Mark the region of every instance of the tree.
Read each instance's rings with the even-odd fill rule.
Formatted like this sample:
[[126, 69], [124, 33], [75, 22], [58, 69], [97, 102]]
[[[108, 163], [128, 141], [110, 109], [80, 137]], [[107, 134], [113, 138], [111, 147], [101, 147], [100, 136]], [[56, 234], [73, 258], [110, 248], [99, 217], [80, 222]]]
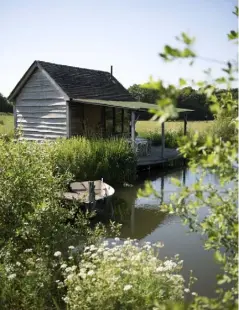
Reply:
[[128, 90], [130, 93], [135, 99], [135, 100], [148, 103], [155, 103], [159, 95], [158, 91], [157, 90], [144, 88], [139, 84], [134, 84], [128, 88]]
[[0, 114], [1, 112], [8, 113], [12, 113], [13, 111], [13, 107], [8, 101], [6, 97], [4, 97], [0, 92]]

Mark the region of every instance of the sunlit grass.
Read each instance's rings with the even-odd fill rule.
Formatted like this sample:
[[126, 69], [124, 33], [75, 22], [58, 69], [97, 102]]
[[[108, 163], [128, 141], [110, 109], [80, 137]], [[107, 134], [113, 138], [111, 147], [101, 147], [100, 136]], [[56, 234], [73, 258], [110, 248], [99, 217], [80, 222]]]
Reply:
[[0, 135], [3, 134], [9, 134], [13, 132], [14, 128], [14, 121], [13, 114], [4, 113], [0, 113]]

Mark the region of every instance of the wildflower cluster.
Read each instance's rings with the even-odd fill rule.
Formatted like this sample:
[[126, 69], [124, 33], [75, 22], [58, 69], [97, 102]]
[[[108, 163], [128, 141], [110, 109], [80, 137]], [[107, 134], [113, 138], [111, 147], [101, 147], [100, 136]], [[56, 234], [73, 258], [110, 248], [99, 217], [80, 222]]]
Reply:
[[117, 307], [124, 309], [125, 305], [130, 305], [130, 309], [152, 309], [156, 302], [175, 301], [182, 301], [184, 297], [184, 278], [178, 273], [181, 271], [183, 262], [179, 260], [177, 256], [170, 260], [161, 261], [158, 257], [158, 253], [160, 245], [152, 245], [148, 242], [141, 246], [134, 240], [127, 239], [123, 242], [117, 238], [114, 242], [105, 241], [98, 246], [92, 245], [85, 247], [80, 264], [69, 267], [64, 264], [60, 265], [64, 271], [65, 278], [64, 283], [67, 288], [67, 294], [65, 301], [71, 309], [116, 309]]

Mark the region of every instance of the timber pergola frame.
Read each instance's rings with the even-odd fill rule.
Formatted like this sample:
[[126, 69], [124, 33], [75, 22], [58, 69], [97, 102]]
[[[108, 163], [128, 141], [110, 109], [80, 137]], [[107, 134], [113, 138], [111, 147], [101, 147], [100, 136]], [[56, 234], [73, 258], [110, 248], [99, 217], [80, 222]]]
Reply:
[[[92, 99], [84, 99], [78, 98], [80, 99], [71, 99], [66, 103], [68, 103], [67, 110], [69, 111], [69, 103], [72, 102], [103, 106], [115, 108], [121, 108], [131, 110], [131, 138], [132, 144], [134, 147], [135, 141], [135, 132], [136, 116], [136, 112], [143, 112], [157, 109], [157, 105], [143, 102], [135, 101], [114, 101], [110, 100]], [[187, 131], [187, 113], [195, 110], [187, 109], [176, 108], [177, 112], [180, 113], [184, 113], [184, 135], [186, 135]], [[164, 121], [161, 125], [162, 144], [161, 147], [161, 155], [162, 159], [164, 157], [165, 143], [165, 124]], [[67, 114], [67, 123], [69, 127], [69, 112]]]

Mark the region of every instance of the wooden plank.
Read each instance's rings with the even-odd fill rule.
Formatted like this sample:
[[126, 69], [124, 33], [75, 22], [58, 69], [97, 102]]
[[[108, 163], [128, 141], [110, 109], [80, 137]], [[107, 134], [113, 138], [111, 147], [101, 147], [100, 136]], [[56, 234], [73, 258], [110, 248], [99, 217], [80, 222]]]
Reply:
[[36, 123], [30, 123], [32, 124], [26, 123], [19, 123], [18, 121], [18, 126], [22, 126], [24, 128], [47, 129], [54, 130], [58, 130], [66, 132], [66, 126], [59, 125], [55, 126], [57, 125], [48, 124], [48, 125]]
[[36, 128], [30, 128], [23, 126], [22, 127], [22, 131], [27, 132], [36, 132], [41, 134], [50, 133], [62, 135], [66, 135], [66, 130], [59, 130], [58, 128], [58, 130], [50, 128], [37, 128], [37, 131]]
[[42, 124], [49, 125], [53, 124], [54, 126], [57, 125], [62, 126], [66, 126], [66, 118], [58, 119], [47, 119], [45, 120], [37, 117], [33, 117], [31, 118], [27, 117], [27, 119], [26, 119], [22, 117], [18, 117], [17, 119], [17, 123], [21, 123], [36, 124]]
[[67, 110], [66, 108], [66, 132], [67, 138], [69, 138], [71, 134], [70, 123], [70, 108], [69, 104], [70, 105], [68, 101], [66, 103]]
[[23, 118], [26, 119], [29, 117], [30, 118], [36, 118], [36, 117], [40, 119], [66, 119], [66, 114], [64, 113], [49, 113], [47, 114], [43, 113], [39, 113], [35, 114], [31, 112], [27, 113], [26, 112], [22, 113], [17, 112], [17, 117]]
[[21, 113], [32, 113], [33, 111], [34, 115], [36, 113], [66, 113], [66, 107], [64, 106], [57, 107], [57, 106], [52, 107], [48, 106], [36, 107], [25, 107], [19, 106], [16, 108], [16, 112]]
[[54, 99], [49, 98], [46, 102], [46, 100], [42, 98], [43, 99], [26, 99], [17, 101], [17, 106], [20, 107], [20, 106], [23, 107], [53, 107], [57, 106], [61, 107], [61, 106], [66, 108], [66, 103], [64, 100], [56, 98]]

